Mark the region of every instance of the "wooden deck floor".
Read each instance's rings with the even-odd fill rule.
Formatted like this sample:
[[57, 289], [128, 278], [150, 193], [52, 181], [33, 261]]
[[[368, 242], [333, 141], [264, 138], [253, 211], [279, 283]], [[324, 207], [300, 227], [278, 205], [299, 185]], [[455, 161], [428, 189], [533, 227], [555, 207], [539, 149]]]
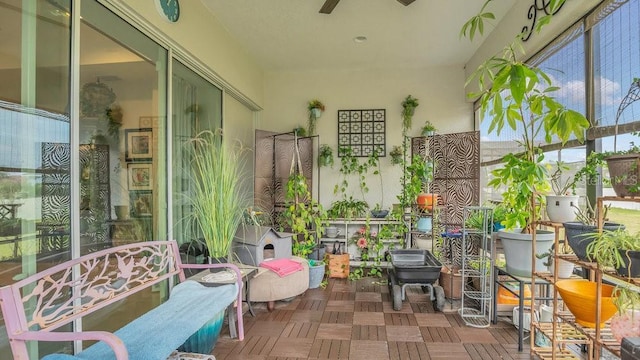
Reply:
[[218, 360], [229, 359], [353, 359], [379, 360], [377, 359], [530, 359], [527, 340], [523, 352], [517, 352], [517, 331], [510, 323], [502, 322], [485, 329], [466, 327], [457, 313], [442, 313], [434, 311], [427, 294], [423, 293], [419, 287], [411, 287], [400, 311], [393, 311], [386, 281], [369, 278], [354, 282], [340, 279], [331, 279], [327, 289], [313, 289], [289, 302], [278, 302], [274, 311], [268, 312], [264, 303], [254, 304], [255, 318], [247, 313], [245, 317], [245, 340], [241, 342], [229, 338], [227, 329], [223, 329], [221, 336], [213, 352]]

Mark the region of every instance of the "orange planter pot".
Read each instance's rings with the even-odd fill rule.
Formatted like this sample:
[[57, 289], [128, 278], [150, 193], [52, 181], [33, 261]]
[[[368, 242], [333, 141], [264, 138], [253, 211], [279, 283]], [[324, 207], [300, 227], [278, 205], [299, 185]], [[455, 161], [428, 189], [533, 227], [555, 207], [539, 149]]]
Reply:
[[[595, 312], [596, 306], [596, 283], [582, 279], [569, 279], [567, 280], [561, 280], [556, 283], [556, 287], [562, 298], [565, 304], [575, 317], [577, 323], [583, 326], [593, 328], [596, 320]], [[601, 314], [600, 318], [601, 326], [616, 313], [617, 309], [613, 302], [612, 294], [615, 287], [607, 284], [602, 284], [601, 293]]]
[[437, 204], [438, 199], [438, 195], [436, 194], [431, 194], [421, 193], [423, 194], [419, 194], [416, 201], [420, 209], [428, 211], [432, 211], [433, 210], [433, 206]]

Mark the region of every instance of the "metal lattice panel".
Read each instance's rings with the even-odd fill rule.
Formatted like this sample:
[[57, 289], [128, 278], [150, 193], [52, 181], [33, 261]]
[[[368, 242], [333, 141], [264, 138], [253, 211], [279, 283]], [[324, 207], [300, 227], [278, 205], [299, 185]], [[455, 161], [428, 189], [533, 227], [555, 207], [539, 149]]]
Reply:
[[466, 206], [479, 205], [479, 175], [480, 171], [479, 158], [479, 131], [461, 133], [438, 135], [427, 137], [412, 138], [412, 153], [432, 158], [434, 162], [434, 179], [430, 186], [430, 191], [439, 194], [443, 208], [438, 222], [447, 228], [461, 227], [463, 220], [462, 210]]
[[[379, 157], [386, 156], [386, 109], [367, 109], [363, 110], [338, 110], [338, 148], [350, 148], [353, 156], [360, 157], [367, 157], [373, 153], [375, 148]], [[338, 156], [342, 156], [339, 150]]]

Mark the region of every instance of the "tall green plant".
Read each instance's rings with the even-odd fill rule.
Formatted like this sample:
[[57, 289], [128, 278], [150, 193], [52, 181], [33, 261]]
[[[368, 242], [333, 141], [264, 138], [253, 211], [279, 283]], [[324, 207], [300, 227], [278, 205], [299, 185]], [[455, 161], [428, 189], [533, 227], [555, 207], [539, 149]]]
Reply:
[[[588, 120], [582, 114], [567, 108], [552, 96], [559, 88], [553, 85], [549, 76], [540, 69], [521, 61], [519, 57], [524, 54], [519, 37], [498, 55], [492, 57], [479, 66], [467, 82], [477, 81], [479, 92], [468, 95], [473, 98], [479, 97], [481, 117], [490, 117], [489, 132], [499, 135], [506, 126], [522, 135], [518, 142], [522, 151], [505, 155], [503, 167], [492, 171], [493, 179], [488, 183], [495, 188], [507, 188], [503, 192], [503, 204], [512, 210], [506, 216], [504, 224], [509, 229], [521, 226], [524, 232], [532, 232], [532, 220], [540, 216], [540, 207], [544, 202], [543, 194], [548, 191], [549, 186], [547, 168], [543, 165], [544, 155], [540, 143], [550, 143], [555, 137], [564, 144], [573, 136], [583, 142], [585, 131], [590, 125]], [[475, 32], [483, 33], [485, 19], [493, 19], [485, 9], [490, 0], [482, 8], [480, 13], [467, 22], [461, 31], [461, 35], [473, 38]], [[561, 2], [556, 0], [554, 6]]]
[[220, 129], [214, 132], [204, 130], [188, 141], [188, 149], [191, 159], [188, 174], [192, 186], [191, 192], [185, 196], [192, 207], [192, 214], [190, 218], [201, 232], [211, 257], [229, 257], [232, 242], [238, 227], [243, 219], [243, 211], [249, 206], [249, 198], [247, 193], [243, 191], [243, 181], [246, 177], [243, 172], [245, 161], [242, 155], [245, 150], [240, 145], [234, 146], [225, 144], [222, 139], [222, 133]]
[[285, 198], [286, 207], [282, 215], [285, 225], [293, 232], [300, 235], [302, 238], [297, 238], [293, 245], [293, 254], [297, 256], [306, 257], [312, 252], [316, 245], [320, 235], [324, 230], [325, 223], [327, 219], [327, 214], [322, 205], [313, 199], [307, 185], [307, 179], [300, 173], [294, 173], [289, 176]]

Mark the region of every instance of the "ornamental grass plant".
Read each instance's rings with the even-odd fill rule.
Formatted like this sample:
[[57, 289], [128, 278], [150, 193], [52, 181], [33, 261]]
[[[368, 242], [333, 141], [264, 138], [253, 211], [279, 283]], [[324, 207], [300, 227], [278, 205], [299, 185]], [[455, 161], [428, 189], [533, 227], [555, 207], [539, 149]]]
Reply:
[[237, 230], [243, 219], [243, 213], [249, 206], [249, 194], [245, 190], [244, 183], [248, 178], [244, 172], [246, 159], [243, 155], [247, 149], [243, 148], [239, 142], [233, 144], [224, 142], [222, 138], [222, 130], [218, 129], [214, 132], [209, 130], [201, 132], [187, 142], [188, 150], [190, 157], [190, 168], [187, 174], [190, 183], [190, 192], [185, 195], [192, 208], [187, 220], [191, 221], [200, 232], [208, 249], [211, 258], [229, 258], [232, 242]]

